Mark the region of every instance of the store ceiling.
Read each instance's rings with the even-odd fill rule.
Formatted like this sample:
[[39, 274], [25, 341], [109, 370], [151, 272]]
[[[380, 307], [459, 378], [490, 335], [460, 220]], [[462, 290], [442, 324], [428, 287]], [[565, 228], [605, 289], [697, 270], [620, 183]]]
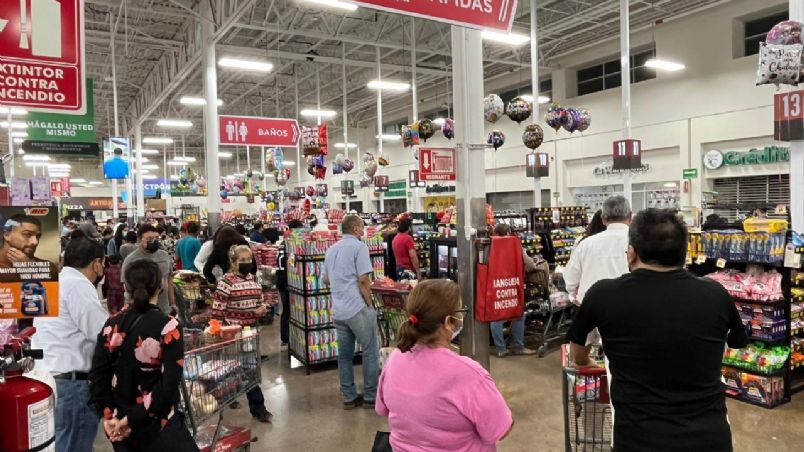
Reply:
[[[374, 120], [376, 94], [364, 86], [376, 76], [377, 46], [381, 52], [383, 78], [410, 80], [412, 18], [362, 8], [348, 13], [299, 0], [214, 0], [218, 29], [217, 56], [254, 56], [274, 63], [273, 73], [257, 76], [218, 68], [219, 96], [224, 102], [220, 113], [294, 117], [296, 110], [294, 84], [298, 83], [300, 109], [316, 105], [316, 71], [321, 82], [321, 107], [343, 110], [342, 55], [346, 54], [349, 125]], [[138, 118], [144, 118], [143, 135], [171, 135], [180, 148], [181, 132], [156, 127], [157, 118], [184, 118], [194, 121], [194, 127], [183, 133], [189, 153], [199, 153], [203, 145], [202, 112], [200, 107], [187, 107], [177, 102], [182, 95], [202, 95], [200, 47], [197, 37], [201, 1], [193, 0], [86, 0], [87, 71], [95, 81], [96, 124], [99, 135], [114, 135], [110, 44], [117, 20], [115, 38], [120, 133], [124, 135]], [[548, 68], [556, 58], [619, 35], [619, 0], [539, 0], [539, 28], [540, 66]], [[416, 18], [417, 86], [432, 88], [422, 96], [449, 102], [450, 52], [450, 31], [448, 25]], [[631, 27], [635, 30], [718, 4], [724, 0], [658, 0], [631, 2]], [[529, 46], [515, 48], [487, 42], [484, 46], [484, 70], [486, 79], [530, 66]], [[384, 119], [403, 117], [410, 108], [410, 94], [386, 100]], [[529, 1], [520, 0], [514, 30], [529, 33]], [[333, 122], [339, 128], [343, 122], [341, 114]]]

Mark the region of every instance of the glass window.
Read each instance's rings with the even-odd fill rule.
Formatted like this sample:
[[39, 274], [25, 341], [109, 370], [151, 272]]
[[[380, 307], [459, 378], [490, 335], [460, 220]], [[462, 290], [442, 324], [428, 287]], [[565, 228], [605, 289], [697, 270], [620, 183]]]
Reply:
[[[600, 64], [578, 70], [577, 74], [578, 86], [578, 96], [608, 89], [619, 87], [622, 83], [620, 58], [615, 58]], [[656, 77], [655, 70], [645, 67], [645, 63], [654, 56], [655, 50], [652, 49], [631, 55], [631, 82], [635, 83], [651, 79]]]
[[578, 82], [578, 94], [579, 96], [596, 92], [604, 90], [603, 83], [603, 78], [598, 78], [589, 81], [583, 82]]
[[764, 42], [765, 38], [767, 34], [773, 26], [780, 22], [788, 19], [789, 14], [786, 9], [785, 11], [772, 14], [764, 17], [749, 21], [744, 22], [744, 56], [758, 54], [760, 42]]

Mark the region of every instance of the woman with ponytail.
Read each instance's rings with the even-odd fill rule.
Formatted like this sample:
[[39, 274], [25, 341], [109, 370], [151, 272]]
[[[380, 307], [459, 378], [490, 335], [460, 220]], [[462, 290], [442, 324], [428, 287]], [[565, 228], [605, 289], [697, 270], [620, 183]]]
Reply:
[[511, 412], [488, 372], [476, 362], [453, 351], [450, 343], [462, 330], [466, 309], [462, 309], [459, 285], [447, 279], [421, 281], [410, 294], [406, 307], [409, 317], [399, 329], [397, 348], [389, 358], [381, 374], [375, 412], [388, 418], [391, 429], [390, 441], [394, 452], [417, 451], [496, 452], [496, 444], [507, 436], [514, 424]]
[[150, 260], [140, 259], [131, 263], [125, 275], [124, 287], [131, 301], [121, 312], [108, 320], [99, 334], [90, 373], [90, 404], [103, 419], [103, 427], [116, 452], [138, 451], [169, 452], [199, 451], [185, 424], [183, 415], [179, 410], [179, 385], [183, 374], [184, 351], [182, 329], [176, 319], [163, 313], [157, 306], [159, 294], [164, 289], [158, 264]]

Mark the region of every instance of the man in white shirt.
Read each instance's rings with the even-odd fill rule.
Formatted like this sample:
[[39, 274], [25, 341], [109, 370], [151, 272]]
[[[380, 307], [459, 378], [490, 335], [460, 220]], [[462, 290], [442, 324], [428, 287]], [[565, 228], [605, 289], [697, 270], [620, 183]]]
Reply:
[[[567, 290], [574, 304], [580, 305], [588, 289], [598, 280], [616, 278], [629, 272], [626, 252], [629, 244], [628, 233], [632, 215], [631, 207], [627, 199], [622, 196], [618, 195], [607, 198], [602, 207], [602, 219], [607, 228], [606, 230], [583, 240], [573, 249], [570, 259], [563, 274]], [[595, 329], [587, 339], [587, 344], [598, 343], [599, 339]]]
[[98, 427], [99, 419], [96, 413], [88, 407], [89, 394], [88, 373], [91, 367], [92, 359], [98, 336], [108, 316], [99, 299], [96, 285], [103, 278], [105, 250], [100, 242], [83, 237], [71, 239], [64, 252], [64, 267], [59, 274], [59, 310], [57, 318], [37, 318], [33, 321], [37, 331], [32, 340], [32, 348], [43, 350], [44, 356], [40, 364], [42, 368], [50, 372], [56, 381], [57, 402], [55, 415], [56, 439], [56, 452], [91, 452]]

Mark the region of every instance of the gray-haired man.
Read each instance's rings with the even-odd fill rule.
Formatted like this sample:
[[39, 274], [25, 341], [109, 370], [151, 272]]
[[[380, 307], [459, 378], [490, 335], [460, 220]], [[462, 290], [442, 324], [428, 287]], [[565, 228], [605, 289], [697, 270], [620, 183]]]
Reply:
[[[628, 232], [632, 214], [631, 208], [627, 199], [619, 195], [607, 198], [602, 207], [602, 218], [607, 230], [585, 239], [578, 244], [573, 251], [563, 274], [567, 290], [572, 300], [577, 304], [581, 304], [588, 289], [598, 280], [616, 278], [629, 272], [628, 263], [626, 254], [628, 249]], [[587, 344], [600, 342], [595, 330], [587, 338]]]

